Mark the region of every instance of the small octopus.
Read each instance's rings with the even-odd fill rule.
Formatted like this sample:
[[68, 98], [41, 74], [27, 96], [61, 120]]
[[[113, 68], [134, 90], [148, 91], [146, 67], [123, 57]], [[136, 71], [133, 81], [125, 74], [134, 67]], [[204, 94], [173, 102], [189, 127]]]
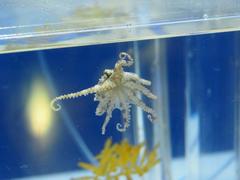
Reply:
[[157, 99], [157, 96], [155, 95], [148, 89], [144, 86], [150, 86], [151, 82], [147, 80], [141, 78], [136, 74], [129, 72], [124, 72], [122, 67], [126, 66], [128, 67], [132, 65], [134, 61], [132, 57], [128, 54], [122, 51], [119, 55], [119, 59], [115, 65], [114, 69], [106, 69], [96, 85], [78, 92], [68, 94], [59, 96], [55, 98], [51, 101], [51, 108], [55, 111], [61, 110], [61, 106], [57, 102], [61, 100], [75, 98], [86, 95], [95, 93], [94, 101], [99, 101], [96, 111], [96, 115], [100, 116], [106, 113], [106, 117], [104, 122], [102, 126], [102, 134], [105, 134], [107, 124], [108, 124], [112, 116], [112, 112], [114, 109], [118, 109], [121, 111], [123, 118], [123, 124], [117, 122], [116, 129], [121, 132], [125, 131], [130, 125], [130, 112], [131, 104], [138, 106], [144, 111], [148, 113], [148, 118], [151, 122], [156, 118], [156, 114], [154, 110], [146, 105], [137, 95], [138, 91], [147, 97], [151, 99]]

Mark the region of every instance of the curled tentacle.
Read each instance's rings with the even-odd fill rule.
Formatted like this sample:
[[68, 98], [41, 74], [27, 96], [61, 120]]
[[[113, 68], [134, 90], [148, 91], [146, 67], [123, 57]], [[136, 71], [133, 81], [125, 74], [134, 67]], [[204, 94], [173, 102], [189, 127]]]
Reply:
[[56, 103], [59, 99], [58, 98], [54, 98], [51, 102], [50, 105], [52, 110], [57, 111], [59, 111], [61, 109], [61, 105], [57, 103]]
[[121, 97], [120, 100], [121, 98], [120, 102], [121, 100], [121, 108], [123, 119], [124, 120], [123, 124], [119, 123], [117, 123], [116, 128], [118, 131], [122, 132], [126, 131], [126, 130], [130, 125], [130, 108], [131, 108], [130, 104], [126, 103], [126, 99], [125, 101], [124, 96], [123, 98], [121, 93], [119, 96]]
[[[51, 108], [55, 111], [59, 111], [61, 109], [61, 105], [56, 102], [58, 101], [67, 99], [71, 99], [76, 98], [80, 96], [84, 95], [82, 91], [79, 91], [79, 92], [67, 94], [59, 96], [53, 99], [50, 104]], [[83, 91], [85, 91], [84, 89]]]
[[58, 101], [67, 99], [71, 99], [76, 98], [82, 96], [86, 96], [86, 95], [94, 93], [107, 91], [115, 87], [115, 84], [109, 81], [101, 85], [98, 85], [98, 84], [90, 88], [82, 90], [82, 91], [77, 92], [64, 95], [59, 96], [53, 99], [50, 104], [51, 108], [55, 111], [59, 111], [61, 108], [61, 106], [56, 102]]
[[118, 123], [116, 125], [116, 129], [121, 132], [125, 132], [126, 130], [130, 125], [129, 119], [127, 120], [123, 123], [124, 124]]
[[126, 131], [127, 127], [126, 123], [122, 124], [121, 123], [117, 123], [116, 125], [116, 129], [121, 132], [125, 132]]
[[120, 61], [119, 59], [115, 66], [115, 69], [120, 69], [124, 66], [130, 66], [132, 65], [134, 61], [132, 57], [128, 54], [124, 52], [121, 52], [119, 55]]
[[92, 87], [78, 92], [62, 95], [57, 97], [52, 100], [50, 104], [51, 108], [55, 111], [59, 111], [61, 109], [61, 105], [56, 102], [58, 101], [68, 99], [73, 99], [81, 96], [85, 96], [89, 94], [95, 93], [102, 90], [107, 89], [103, 87], [105, 86], [100, 87], [99, 85], [96, 85]]
[[[124, 60], [125, 62], [125, 63], [121, 65], [123, 66], [131, 66], [132, 65], [134, 61], [132, 57], [127, 53], [123, 52], [122, 51], [119, 55], [120, 60]], [[129, 61], [126, 61], [127, 60]]]
[[150, 121], [152, 122], [156, 120], [157, 118], [156, 114], [154, 113], [152, 114], [148, 114], [148, 116], [147, 116]]

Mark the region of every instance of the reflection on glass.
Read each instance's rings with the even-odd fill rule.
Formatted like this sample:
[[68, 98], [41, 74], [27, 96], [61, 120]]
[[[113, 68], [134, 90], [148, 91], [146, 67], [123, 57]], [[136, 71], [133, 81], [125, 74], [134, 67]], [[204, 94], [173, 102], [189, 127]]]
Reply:
[[28, 99], [26, 111], [29, 128], [31, 132], [35, 137], [39, 138], [43, 138], [47, 135], [51, 128], [53, 120], [53, 114], [50, 108], [49, 109], [49, 104], [50, 100], [49, 93], [46, 87], [42, 81], [38, 79], [37, 79], [32, 83], [31, 92]]

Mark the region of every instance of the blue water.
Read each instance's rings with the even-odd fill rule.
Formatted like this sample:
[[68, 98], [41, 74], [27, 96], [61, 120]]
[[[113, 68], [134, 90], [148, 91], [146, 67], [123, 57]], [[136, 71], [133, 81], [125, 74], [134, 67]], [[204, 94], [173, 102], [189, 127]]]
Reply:
[[[134, 42], [139, 50], [139, 61], [141, 69], [141, 76], [151, 80], [154, 73], [149, 64], [152, 64], [153, 51], [152, 46], [158, 41], [166, 46], [165, 54], [167, 69], [168, 101], [171, 148], [172, 158], [180, 158], [185, 156], [186, 149], [185, 126], [187, 114], [196, 114], [200, 117], [199, 126], [199, 136], [195, 143], [199, 144], [201, 154], [229, 151], [234, 149], [234, 121], [235, 107], [238, 102], [238, 97], [236, 97], [235, 86], [237, 70], [240, 62], [238, 55], [240, 32], [224, 33], [182, 37], [163, 39], [89, 46], [36, 51], [4, 54], [0, 55], [0, 93], [1, 97], [0, 106], [0, 179], [7, 179], [41, 175], [78, 170], [77, 163], [81, 161], [89, 162], [92, 155], [96, 155], [102, 148], [106, 139], [110, 137], [115, 142], [119, 142], [123, 136], [115, 127], [116, 123], [120, 121], [121, 113], [114, 111], [112, 119], [107, 127], [106, 135], [101, 135], [101, 127], [105, 116], [94, 116], [97, 103], [93, 101], [93, 95], [71, 100], [63, 101], [63, 108], [61, 112], [54, 113], [56, 117], [52, 128], [48, 135], [47, 142], [38, 139], [32, 135], [26, 122], [26, 117], [25, 113], [27, 100], [34, 78], [40, 77], [53, 97], [63, 94], [78, 91], [96, 84], [104, 69], [114, 67], [118, 53], [124, 51], [133, 53]], [[147, 128], [147, 139], [151, 145], [153, 125], [146, 119], [144, 124]], [[86, 147], [90, 150], [87, 158], [82, 147]], [[128, 71], [135, 71], [132, 66]], [[129, 127], [128, 131], [133, 130]]]

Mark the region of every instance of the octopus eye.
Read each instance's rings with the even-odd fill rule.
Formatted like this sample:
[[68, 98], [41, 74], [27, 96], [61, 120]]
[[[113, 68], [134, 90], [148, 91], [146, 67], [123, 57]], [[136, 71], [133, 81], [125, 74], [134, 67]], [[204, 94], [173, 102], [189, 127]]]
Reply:
[[103, 74], [99, 80], [100, 85], [101, 84], [107, 80], [108, 78], [109, 80], [109, 78], [112, 74], [113, 73], [109, 70], [105, 70], [103, 73]]
[[112, 74], [112, 73], [108, 71], [104, 71], [103, 75], [106, 77], [107, 80]]

